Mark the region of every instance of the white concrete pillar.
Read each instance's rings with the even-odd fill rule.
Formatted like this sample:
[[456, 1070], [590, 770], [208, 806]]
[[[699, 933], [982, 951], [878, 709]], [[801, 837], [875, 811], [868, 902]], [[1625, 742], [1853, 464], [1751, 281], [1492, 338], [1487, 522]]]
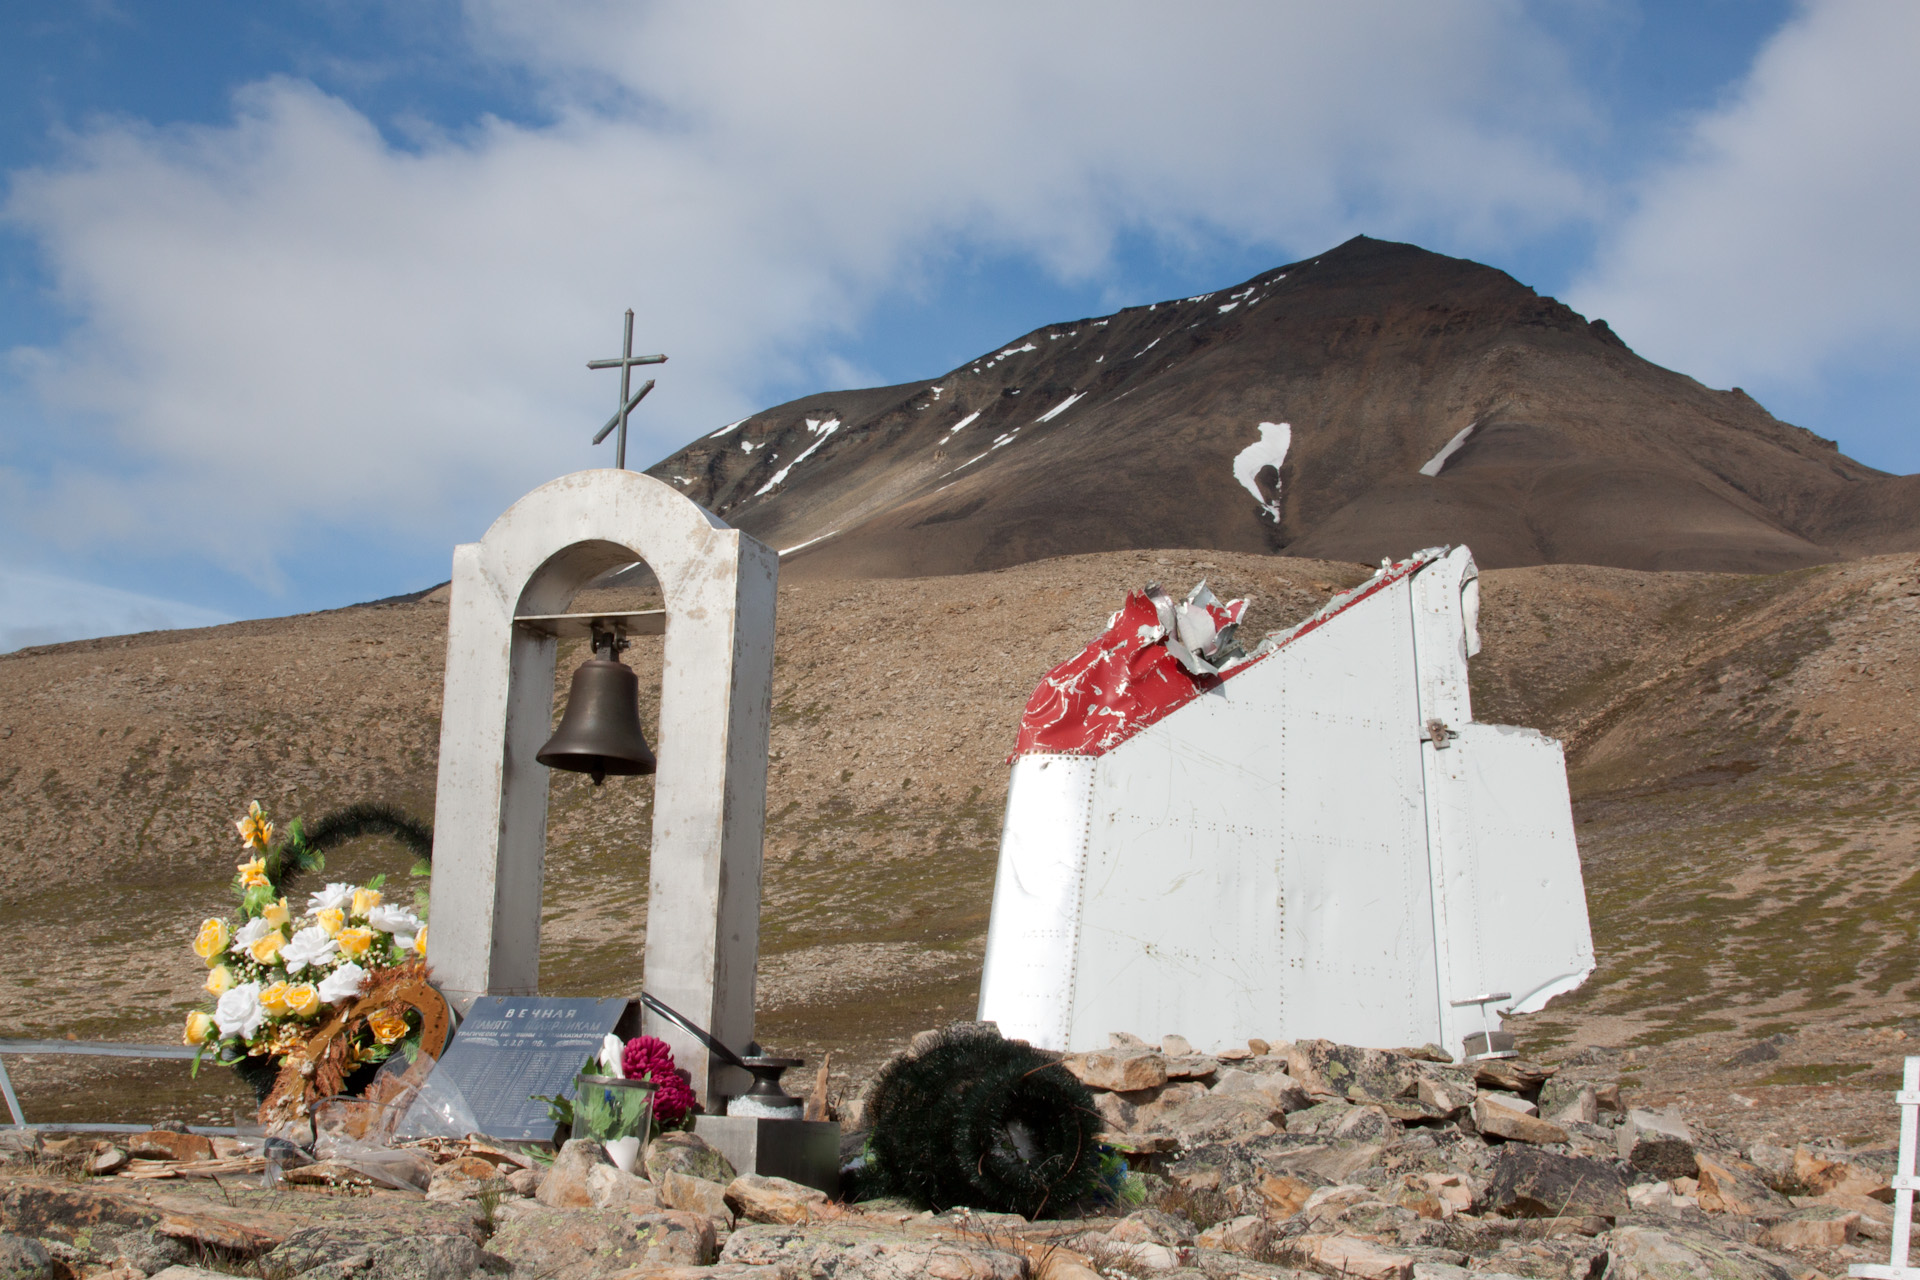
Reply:
[[[645, 970], [645, 988], [738, 1049], [752, 1037], [778, 557], [772, 550], [727, 525], [670, 487], [638, 471], [594, 470], [562, 477], [528, 494], [499, 518], [480, 542], [455, 548], [437, 794], [429, 960], [436, 980], [457, 1004], [481, 994], [532, 994], [537, 990], [548, 771], [533, 759], [550, 732], [555, 641], [512, 622], [516, 616], [564, 613], [574, 594], [606, 569], [644, 559], [661, 582], [666, 616]], [[716, 1081], [708, 1052], [692, 1037], [649, 1014], [645, 1029], [670, 1043], [704, 1103]]]

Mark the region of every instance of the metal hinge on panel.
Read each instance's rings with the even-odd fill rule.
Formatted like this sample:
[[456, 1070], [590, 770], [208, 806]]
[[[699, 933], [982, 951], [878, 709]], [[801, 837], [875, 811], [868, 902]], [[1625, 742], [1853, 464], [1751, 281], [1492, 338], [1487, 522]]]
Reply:
[[1432, 743], [1436, 750], [1448, 749], [1451, 740], [1460, 736], [1458, 732], [1451, 729], [1442, 721], [1436, 718], [1426, 721], [1425, 731], [1419, 741]]

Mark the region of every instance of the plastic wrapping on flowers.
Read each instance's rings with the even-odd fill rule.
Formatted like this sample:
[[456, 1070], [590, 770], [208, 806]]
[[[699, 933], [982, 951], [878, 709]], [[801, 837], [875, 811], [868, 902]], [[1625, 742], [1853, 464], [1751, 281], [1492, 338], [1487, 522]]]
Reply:
[[[204, 988], [213, 1005], [189, 1014], [182, 1039], [201, 1050], [194, 1069], [208, 1053], [240, 1071], [264, 1098], [284, 1055], [311, 1035], [338, 1006], [355, 1000], [368, 976], [425, 955], [427, 930], [423, 893], [410, 908], [388, 902], [382, 875], [365, 884], [329, 883], [296, 906], [280, 887], [294, 873], [323, 871], [324, 856], [305, 842], [297, 819], [276, 845], [274, 824], [256, 800], [237, 825], [247, 860], [237, 865], [232, 888], [240, 904], [233, 918], [210, 917], [201, 924], [192, 943], [192, 952], [208, 966]], [[370, 1016], [349, 1049], [354, 1067], [375, 1067], [401, 1052], [411, 1060], [418, 1048], [418, 1016], [381, 1011]]]

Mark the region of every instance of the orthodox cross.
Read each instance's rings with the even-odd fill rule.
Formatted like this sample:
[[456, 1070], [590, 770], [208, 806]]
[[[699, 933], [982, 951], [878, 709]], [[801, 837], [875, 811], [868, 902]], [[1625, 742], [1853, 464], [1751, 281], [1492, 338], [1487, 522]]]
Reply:
[[632, 353], [634, 312], [629, 308], [625, 314], [623, 357], [589, 361], [587, 367], [591, 370], [619, 367], [621, 376], [617, 411], [593, 438], [592, 444], [599, 445], [617, 426], [615, 469], [624, 469], [628, 416], [655, 385], [655, 380], [650, 379], [629, 397], [631, 370], [632, 366], [663, 363], [668, 359], [663, 353], [636, 357]]

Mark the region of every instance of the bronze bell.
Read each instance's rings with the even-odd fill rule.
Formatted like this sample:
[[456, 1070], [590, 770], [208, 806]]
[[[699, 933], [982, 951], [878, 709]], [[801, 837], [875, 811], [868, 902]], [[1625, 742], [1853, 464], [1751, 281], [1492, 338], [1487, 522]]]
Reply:
[[565, 713], [557, 729], [535, 758], [548, 767], [587, 773], [598, 786], [608, 774], [628, 776], [653, 774], [657, 760], [647, 743], [639, 720], [637, 675], [617, 658], [627, 642], [597, 629], [593, 634], [594, 657], [581, 665], [574, 675]]

